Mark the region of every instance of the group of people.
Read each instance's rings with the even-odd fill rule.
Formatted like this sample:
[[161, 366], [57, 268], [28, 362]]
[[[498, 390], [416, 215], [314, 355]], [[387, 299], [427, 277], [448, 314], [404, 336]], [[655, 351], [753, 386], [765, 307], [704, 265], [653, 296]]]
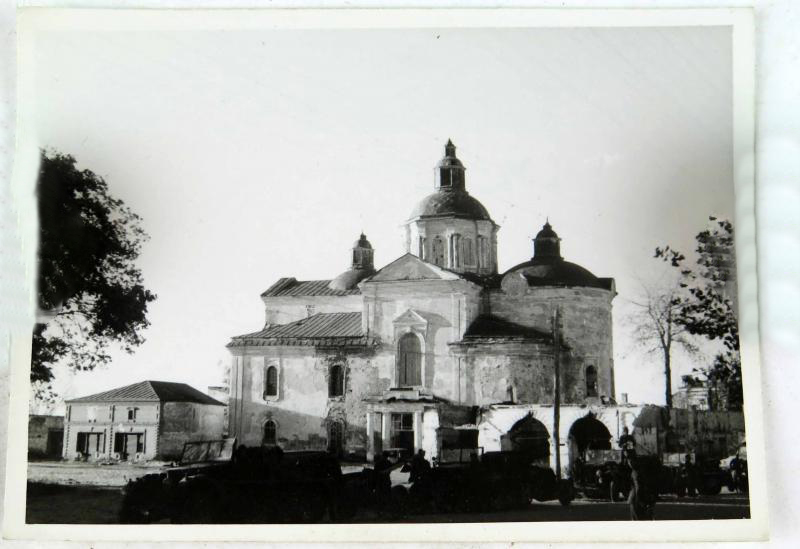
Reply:
[[[376, 456], [373, 469], [374, 473], [374, 485], [375, 495], [379, 503], [387, 504], [391, 498], [391, 473], [400, 462], [397, 460], [393, 460], [389, 452], [385, 451]], [[408, 464], [403, 464], [402, 467], [408, 467], [409, 477], [409, 481], [418, 492], [425, 483], [423, 482], [427, 477], [431, 469], [431, 464], [425, 457], [425, 451], [420, 448]]]

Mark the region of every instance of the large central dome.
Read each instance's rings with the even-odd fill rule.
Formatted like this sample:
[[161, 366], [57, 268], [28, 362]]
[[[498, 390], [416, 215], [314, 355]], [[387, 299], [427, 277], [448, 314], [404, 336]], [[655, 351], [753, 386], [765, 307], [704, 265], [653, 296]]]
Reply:
[[489, 213], [483, 205], [466, 191], [465, 184], [465, 168], [460, 160], [456, 156], [456, 148], [449, 139], [445, 147], [445, 155], [436, 166], [436, 192], [426, 197], [418, 203], [409, 219], [447, 217], [475, 220], [491, 220]]
[[423, 218], [450, 217], [469, 219], [491, 220], [488, 211], [480, 202], [464, 190], [442, 189], [426, 197], [416, 205], [409, 219]]
[[466, 169], [456, 155], [456, 147], [448, 139], [444, 156], [435, 167], [435, 192], [427, 196], [417, 204], [404, 226], [406, 251], [416, 255], [423, 260], [458, 273], [470, 273], [482, 276], [495, 275], [497, 271], [496, 233], [499, 228], [491, 218], [486, 208], [466, 191], [465, 174]]

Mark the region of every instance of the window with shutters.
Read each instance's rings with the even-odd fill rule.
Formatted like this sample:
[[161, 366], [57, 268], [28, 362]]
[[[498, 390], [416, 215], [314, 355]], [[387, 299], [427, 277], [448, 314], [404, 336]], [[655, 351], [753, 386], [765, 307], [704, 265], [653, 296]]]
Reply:
[[419, 338], [414, 333], [407, 333], [401, 337], [398, 343], [397, 362], [397, 385], [400, 387], [422, 386], [421, 372], [422, 360], [422, 352]]

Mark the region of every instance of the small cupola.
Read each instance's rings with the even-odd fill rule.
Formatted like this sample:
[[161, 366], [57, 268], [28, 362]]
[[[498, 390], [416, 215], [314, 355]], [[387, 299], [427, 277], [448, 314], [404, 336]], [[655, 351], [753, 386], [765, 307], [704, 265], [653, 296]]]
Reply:
[[360, 238], [354, 243], [352, 253], [352, 269], [360, 269], [373, 270], [373, 257], [374, 251], [370, 243], [362, 232]]
[[375, 273], [373, 258], [374, 256], [374, 250], [364, 234], [362, 233], [357, 241], [353, 244], [352, 251], [352, 259], [350, 269], [340, 274], [329, 283], [328, 287], [333, 290], [340, 291], [347, 291], [354, 290], [359, 282]]
[[534, 261], [561, 259], [560, 248], [560, 239], [547, 220], [543, 227], [536, 236], [534, 240]]
[[465, 190], [465, 169], [462, 163], [456, 156], [456, 147], [449, 139], [445, 147], [445, 155], [436, 166], [436, 189], [445, 191], [448, 190]]

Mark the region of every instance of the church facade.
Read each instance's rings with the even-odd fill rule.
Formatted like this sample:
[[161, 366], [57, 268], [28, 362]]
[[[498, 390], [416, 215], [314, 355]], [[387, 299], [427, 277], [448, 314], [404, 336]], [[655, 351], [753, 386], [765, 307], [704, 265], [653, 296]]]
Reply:
[[[405, 254], [379, 269], [374, 267], [372, 246], [363, 233], [352, 247], [351, 268], [332, 279], [304, 281], [281, 277], [261, 295], [265, 308], [265, 328], [232, 338], [228, 346], [231, 353], [229, 417], [231, 434], [247, 445], [276, 444], [285, 449], [322, 449], [368, 459], [386, 449], [423, 450], [440, 461], [460, 459], [473, 452], [509, 449], [529, 452], [534, 459], [555, 464], [557, 454], [563, 467], [586, 447], [611, 448], [624, 425], [630, 426], [637, 410], [634, 406], [616, 406], [612, 338], [612, 302], [616, 293], [613, 278], [601, 278], [561, 257], [559, 234], [546, 222], [533, 241], [533, 257], [500, 274], [497, 268], [498, 227], [484, 206], [466, 190], [465, 169], [450, 141], [436, 169], [435, 191], [418, 203], [403, 227]], [[557, 385], [560, 405], [554, 414]]]

